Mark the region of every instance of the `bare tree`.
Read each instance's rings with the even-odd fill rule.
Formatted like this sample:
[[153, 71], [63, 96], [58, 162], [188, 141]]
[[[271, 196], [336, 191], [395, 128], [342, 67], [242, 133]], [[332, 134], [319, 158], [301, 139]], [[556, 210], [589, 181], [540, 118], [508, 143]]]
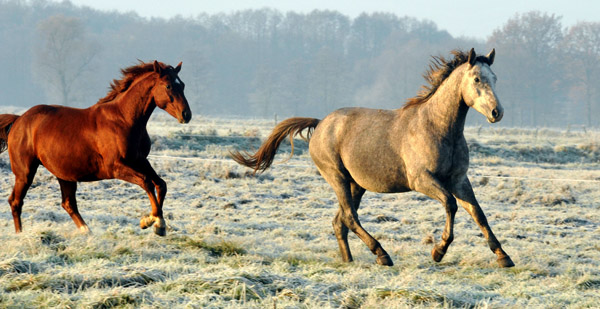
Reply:
[[567, 33], [564, 39], [564, 44], [565, 50], [569, 57], [568, 64], [566, 69], [570, 78], [574, 84], [575, 91], [571, 91], [571, 96], [577, 99], [582, 99], [585, 103], [585, 114], [588, 127], [592, 125], [593, 106], [598, 104], [597, 98], [600, 93], [600, 23], [596, 22], [580, 22], [568, 29]]
[[56, 15], [40, 22], [37, 29], [40, 40], [35, 52], [35, 57], [33, 67], [34, 74], [42, 83], [51, 100], [63, 105], [71, 105], [79, 99], [78, 97], [85, 93], [85, 84], [83, 80], [85, 73], [89, 72], [91, 63], [98, 54], [99, 46], [86, 36], [84, 24], [78, 18]]
[[[559, 60], [556, 52], [563, 36], [561, 21], [561, 17], [534, 11], [523, 14], [518, 14], [512, 18], [500, 29], [495, 30], [488, 40], [488, 45], [495, 47], [498, 53], [497, 75], [506, 77], [500, 79], [498, 87], [508, 92], [519, 93], [518, 100], [524, 103], [513, 106], [520, 109], [521, 126], [527, 122], [533, 126], [539, 126], [540, 122], [547, 121], [557, 97], [556, 79], [560, 76], [560, 66], [556, 65]], [[528, 115], [529, 121], [525, 121]], [[507, 105], [509, 111], [511, 106]]]
[[267, 65], [264, 65], [259, 67], [252, 82], [253, 90], [252, 92], [248, 94], [248, 100], [254, 110], [260, 111], [260, 115], [266, 118], [270, 116], [270, 113], [276, 110], [276, 102], [279, 101], [277, 97], [280, 93], [278, 75], [276, 71]]
[[214, 65], [211, 61], [212, 57], [209, 48], [203, 45], [194, 48], [186, 50], [182, 55], [183, 66], [184, 68], [180, 74], [182, 78], [186, 83], [186, 95], [191, 107], [201, 113], [207, 113], [208, 110], [213, 111], [218, 110], [215, 91], [216, 83], [214, 73]]
[[347, 75], [344, 70], [345, 68], [343, 58], [339, 53], [339, 51], [335, 51], [327, 47], [323, 47], [317, 52], [312, 60], [312, 66], [309, 73], [309, 82], [307, 107], [311, 109], [313, 115], [324, 116], [337, 108], [342, 107], [348, 104], [345, 96], [348, 92], [344, 88], [347, 84], [344, 79]]

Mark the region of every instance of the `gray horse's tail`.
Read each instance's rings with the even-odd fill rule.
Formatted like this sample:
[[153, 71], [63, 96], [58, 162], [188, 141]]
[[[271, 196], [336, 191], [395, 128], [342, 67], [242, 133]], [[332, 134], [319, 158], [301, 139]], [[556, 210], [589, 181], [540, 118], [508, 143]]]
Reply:
[[[314, 129], [320, 121], [319, 119], [311, 118], [294, 117], [284, 120], [275, 127], [269, 137], [261, 146], [254, 155], [244, 152], [243, 154], [238, 151], [230, 152], [231, 157], [238, 163], [254, 169], [254, 172], [262, 172], [271, 166], [278, 148], [282, 141], [288, 136], [290, 136], [291, 150], [292, 156], [294, 150], [293, 137], [298, 134], [304, 139], [308, 141]], [[301, 133], [304, 129], [309, 129], [305, 137]]]
[[11, 128], [13, 124], [19, 116], [11, 114], [1, 114], [0, 117], [0, 153], [4, 152], [8, 147], [8, 135]]

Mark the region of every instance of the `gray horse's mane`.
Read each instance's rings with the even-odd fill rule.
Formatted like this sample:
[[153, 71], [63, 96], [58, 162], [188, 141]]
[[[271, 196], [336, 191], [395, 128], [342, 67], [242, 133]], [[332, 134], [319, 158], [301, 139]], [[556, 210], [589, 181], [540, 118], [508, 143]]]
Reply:
[[[442, 56], [433, 56], [428, 68], [423, 76], [428, 84], [422, 86], [418, 94], [414, 97], [407, 100], [404, 106], [406, 108], [419, 105], [425, 103], [437, 90], [445, 79], [447, 79], [456, 68], [468, 61], [469, 52], [458, 50], [454, 50], [450, 52], [455, 57], [452, 59], [447, 59]], [[475, 60], [489, 65], [489, 61], [487, 57], [483, 56], [477, 56]]]

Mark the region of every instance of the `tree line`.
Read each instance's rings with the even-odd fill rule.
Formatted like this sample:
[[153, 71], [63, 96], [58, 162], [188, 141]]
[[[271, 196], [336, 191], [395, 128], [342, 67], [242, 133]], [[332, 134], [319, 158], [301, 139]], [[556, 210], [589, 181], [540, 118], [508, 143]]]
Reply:
[[[192, 18], [150, 19], [140, 17], [134, 13], [103, 12], [65, 2], [0, 0], [0, 105], [29, 107], [38, 104], [59, 104], [81, 107], [90, 106], [106, 94], [110, 81], [119, 77], [119, 69], [144, 61], [157, 60], [174, 65], [183, 60], [180, 77], [186, 84], [186, 94], [195, 114], [265, 117], [309, 116], [322, 117], [337, 108], [348, 106], [360, 106], [391, 109], [401, 107], [408, 98], [415, 96], [424, 81], [422, 76], [432, 55], [448, 56], [450, 50], [475, 48], [480, 54], [496, 48], [497, 56], [493, 68], [498, 76], [497, 91], [505, 110], [503, 125], [520, 126], [564, 126], [572, 123], [598, 127], [600, 110], [600, 22], [582, 22], [567, 28], [562, 27], [560, 16], [535, 11], [512, 17], [483, 40], [453, 37], [430, 21], [384, 13], [363, 14], [353, 19], [335, 11], [315, 11], [305, 14], [268, 9], [246, 10], [225, 14], [199, 14]], [[483, 123], [484, 119], [472, 113], [468, 123]]]

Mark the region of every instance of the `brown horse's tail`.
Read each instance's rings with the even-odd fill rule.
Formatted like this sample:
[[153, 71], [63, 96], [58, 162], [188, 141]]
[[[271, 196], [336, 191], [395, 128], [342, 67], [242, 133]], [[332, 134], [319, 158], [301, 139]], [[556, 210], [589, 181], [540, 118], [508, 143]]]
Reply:
[[[308, 140], [314, 129], [320, 121], [320, 119], [296, 117], [287, 119], [278, 124], [273, 130], [268, 139], [264, 142], [256, 153], [252, 155], [247, 153], [242, 154], [239, 151], [231, 152], [231, 157], [238, 163], [254, 169], [255, 173], [259, 171], [262, 172], [271, 166], [278, 148], [282, 141], [289, 135], [292, 149], [291, 150], [292, 156], [294, 150], [293, 137], [299, 134], [303, 139]], [[301, 134], [302, 130], [309, 128], [306, 137]]]
[[8, 146], [8, 136], [10, 129], [12, 125], [16, 120], [19, 116], [11, 114], [1, 114], [0, 117], [0, 153], [1, 153], [7, 150]]

